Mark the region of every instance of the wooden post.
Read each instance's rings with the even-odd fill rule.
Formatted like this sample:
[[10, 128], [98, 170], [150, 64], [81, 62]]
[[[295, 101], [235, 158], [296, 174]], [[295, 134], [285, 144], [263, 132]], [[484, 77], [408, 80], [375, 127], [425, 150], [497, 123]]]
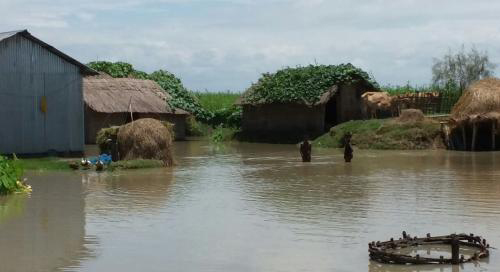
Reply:
[[459, 240], [455, 237], [453, 237], [451, 242], [452, 260], [452, 264], [456, 265], [460, 263], [459, 248]]
[[492, 125], [492, 132], [491, 130], [492, 138], [492, 151], [495, 151], [496, 149], [496, 141], [495, 143], [496, 137], [496, 125], [497, 121], [495, 120], [493, 120]]
[[463, 148], [464, 152], [465, 150], [466, 152], [467, 148], [466, 133], [465, 126], [463, 123], [461, 129], [462, 134]]
[[475, 151], [476, 142], [477, 134], [477, 125], [474, 121], [473, 126], [473, 133], [472, 137], [471, 150], [474, 151]]

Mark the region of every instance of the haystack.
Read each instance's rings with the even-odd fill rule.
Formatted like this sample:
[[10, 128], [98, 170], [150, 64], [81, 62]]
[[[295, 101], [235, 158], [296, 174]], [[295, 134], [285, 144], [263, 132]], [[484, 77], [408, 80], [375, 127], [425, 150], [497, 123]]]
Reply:
[[476, 82], [467, 89], [453, 108], [451, 114], [451, 119], [449, 124], [450, 130], [450, 146], [452, 149], [471, 150], [498, 150], [496, 143], [499, 135], [498, 126], [500, 119], [500, 80], [495, 78], [488, 78]]
[[404, 109], [406, 110], [402, 110], [400, 115], [397, 119], [398, 122], [405, 123], [411, 123], [420, 122], [425, 120], [425, 117], [423, 113], [420, 109]]
[[160, 121], [150, 118], [144, 118], [124, 125], [119, 129], [118, 136], [118, 143], [121, 160], [148, 159], [160, 160], [163, 161], [165, 166], [171, 166], [173, 162], [171, 147], [172, 143], [172, 135], [168, 128]]

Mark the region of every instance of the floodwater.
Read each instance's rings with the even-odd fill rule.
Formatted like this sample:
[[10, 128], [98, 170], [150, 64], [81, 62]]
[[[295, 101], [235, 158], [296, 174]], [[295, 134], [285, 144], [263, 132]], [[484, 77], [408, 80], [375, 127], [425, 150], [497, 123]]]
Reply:
[[297, 146], [236, 143], [217, 147], [202, 141], [174, 143], [178, 166], [171, 169], [142, 170], [107, 173], [54, 172], [28, 173], [28, 182], [34, 187], [31, 196], [16, 195], [0, 197], [0, 271], [244, 271], [357, 271], [380, 272], [422, 271], [500, 271], [500, 250], [491, 250], [491, 258], [476, 263], [459, 266], [398, 266], [381, 265], [369, 261], [367, 247], [368, 242], [399, 237], [403, 229], [413, 235], [463, 233], [474, 233], [484, 236], [492, 246], [500, 247], [500, 153], [473, 153], [438, 151], [369, 151], [355, 150], [353, 164], [344, 164], [341, 150], [314, 150], [312, 163], [305, 164], [299, 161]]

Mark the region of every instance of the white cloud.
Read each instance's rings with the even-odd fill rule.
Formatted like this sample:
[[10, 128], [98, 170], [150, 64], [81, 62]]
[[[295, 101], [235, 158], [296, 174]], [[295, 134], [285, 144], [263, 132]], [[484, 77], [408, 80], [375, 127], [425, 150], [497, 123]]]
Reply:
[[270, 1], [230, 0], [209, 1], [199, 0], [116, 0], [100, 1], [96, 0], [78, 1], [56, 0], [0, 0], [0, 24], [5, 30], [28, 28], [34, 35], [59, 48], [84, 62], [98, 59], [105, 60], [124, 60], [133, 63], [137, 68], [146, 70], [167, 69], [179, 75], [189, 88], [218, 90], [225, 89], [242, 90], [258, 79], [260, 73], [275, 70], [285, 66], [305, 65], [316, 62], [330, 64], [351, 62], [372, 73], [381, 83], [404, 84], [408, 81], [420, 84], [429, 83], [432, 59], [445, 53], [449, 47], [457, 48], [463, 43], [467, 45], [476, 44], [479, 49], [488, 50], [493, 61], [499, 61], [500, 51], [496, 46], [500, 41], [500, 19], [497, 15], [500, 10], [500, 2], [483, 0], [472, 2], [464, 0], [431, 1], [427, 0], [415, 1], [406, 0], [396, 1], [382, 0], [370, 1], [274, 0]]

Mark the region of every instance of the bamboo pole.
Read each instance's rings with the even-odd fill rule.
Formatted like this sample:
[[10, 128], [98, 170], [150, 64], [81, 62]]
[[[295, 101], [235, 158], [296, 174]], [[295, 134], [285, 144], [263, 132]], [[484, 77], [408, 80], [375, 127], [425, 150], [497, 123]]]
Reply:
[[476, 144], [477, 132], [477, 125], [475, 121], [473, 124], [473, 132], [472, 139], [471, 150], [474, 151], [475, 151]]

